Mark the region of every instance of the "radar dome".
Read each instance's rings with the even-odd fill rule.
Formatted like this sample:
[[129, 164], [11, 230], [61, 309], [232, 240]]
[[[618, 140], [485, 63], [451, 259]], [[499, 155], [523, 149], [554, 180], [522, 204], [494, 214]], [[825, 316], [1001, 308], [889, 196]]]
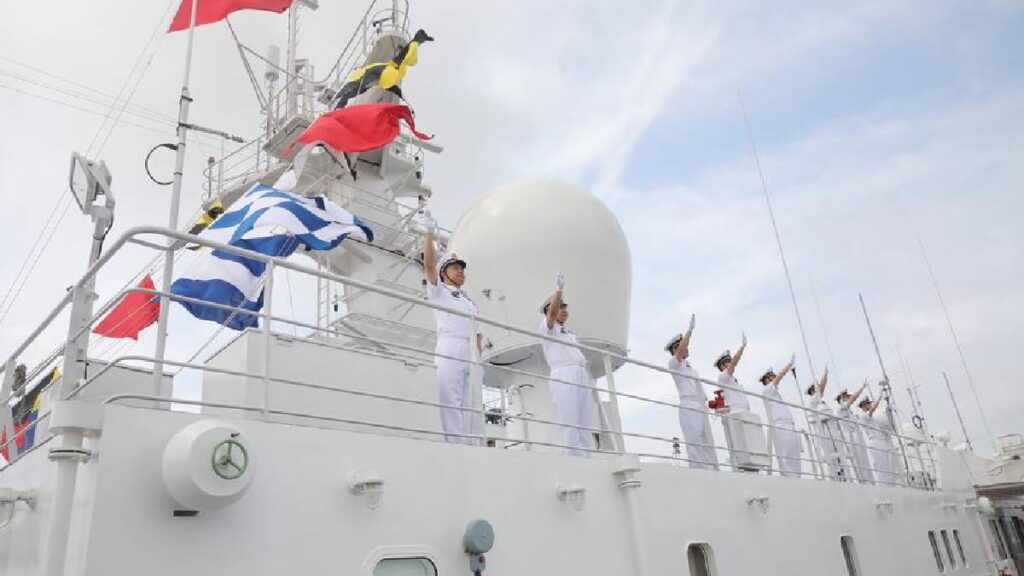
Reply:
[[[555, 288], [555, 275], [561, 270], [567, 279], [563, 297], [569, 306], [570, 318], [566, 325], [576, 332], [581, 343], [625, 355], [627, 348], [631, 284], [631, 259], [627, 240], [615, 216], [600, 200], [580, 188], [554, 179], [531, 179], [500, 187], [487, 194], [462, 216], [452, 236], [448, 249], [467, 261], [467, 289], [483, 315], [535, 333], [542, 319], [540, 308]], [[489, 362], [524, 368], [540, 358], [537, 338], [484, 327], [484, 331], [494, 347], [484, 355]], [[588, 355], [593, 376], [598, 377], [604, 374], [602, 359]]]

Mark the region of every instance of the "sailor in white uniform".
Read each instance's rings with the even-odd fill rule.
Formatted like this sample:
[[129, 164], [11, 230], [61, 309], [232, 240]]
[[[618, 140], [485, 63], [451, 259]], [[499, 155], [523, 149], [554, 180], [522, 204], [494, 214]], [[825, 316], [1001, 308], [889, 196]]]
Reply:
[[689, 351], [688, 347], [695, 325], [695, 317], [691, 316], [689, 327], [685, 333], [678, 334], [669, 341], [665, 348], [671, 356], [668, 362], [668, 368], [673, 371], [672, 375], [679, 394], [679, 422], [686, 445], [688, 458], [690, 467], [702, 469], [717, 469], [717, 458], [714, 447], [714, 441], [710, 429], [707, 411], [707, 400], [697, 372], [688, 361]]
[[795, 357], [777, 374], [770, 368], [761, 376], [760, 381], [764, 387], [763, 394], [766, 415], [771, 426], [770, 431], [779, 463], [781, 475], [785, 477], [800, 477], [802, 470], [800, 456], [802, 450], [800, 435], [795, 425], [792, 413], [788, 405], [781, 403], [782, 398], [778, 388], [780, 383], [784, 378], [794, 367]]
[[897, 484], [897, 477], [892, 473], [895, 468], [894, 463], [894, 453], [891, 438], [891, 428], [886, 418], [876, 418], [875, 413], [885, 397], [878, 400], [873, 401], [868, 398], [863, 399], [858, 405], [862, 410], [861, 419], [865, 424], [864, 429], [873, 466], [874, 476], [877, 484], [890, 486]]
[[[592, 384], [585, 357], [579, 348], [542, 339], [542, 350], [550, 371], [549, 387], [561, 424], [561, 443], [569, 455], [588, 456], [593, 444], [591, 431], [586, 429], [591, 425], [593, 406]], [[578, 344], [576, 334], [565, 327], [569, 314], [562, 295], [565, 282], [563, 273], [559, 272], [556, 278], [556, 290], [542, 306], [541, 312], [545, 315], [539, 326], [540, 334], [571, 344]]]
[[861, 395], [866, 387], [867, 381], [852, 395], [846, 390], [841, 391], [836, 398], [838, 408], [836, 413], [840, 420], [840, 425], [844, 436], [847, 449], [846, 451], [852, 461], [854, 474], [860, 483], [873, 483], [874, 479], [871, 470], [871, 465], [868, 457], [867, 444], [859, 421], [856, 416], [852, 414], [851, 407]]
[[813, 384], [805, 391], [811, 398], [809, 404], [812, 433], [819, 452], [819, 458], [826, 462], [830, 479], [841, 481], [848, 480], [851, 476], [851, 471], [844, 463], [845, 446], [842, 433], [830, 407], [825, 401], [823, 396], [828, 380], [829, 372], [827, 366], [817, 385]]
[[726, 404], [732, 411], [750, 411], [749, 401], [746, 394], [740, 391], [743, 389], [734, 376], [735, 369], [742, 357], [748, 342], [744, 333], [741, 345], [733, 356], [728, 349], [722, 353], [715, 362], [715, 366], [720, 372], [718, 379], [718, 384], [723, 387]]
[[[481, 349], [482, 333], [473, 334], [473, 324], [470, 319], [450, 312], [435, 310], [437, 337], [435, 362], [438, 384], [441, 423], [447, 442], [477, 444], [475, 440], [464, 435], [471, 433], [471, 427], [466, 424], [471, 417], [472, 394], [469, 389], [469, 377], [471, 357], [471, 346], [475, 342], [478, 353]], [[426, 231], [423, 255], [427, 297], [430, 302], [473, 315], [478, 314], [478, 309], [462, 288], [465, 281], [466, 262], [451, 254], [437, 266], [434, 239], [437, 228], [436, 223], [427, 211], [423, 218], [422, 224]]]

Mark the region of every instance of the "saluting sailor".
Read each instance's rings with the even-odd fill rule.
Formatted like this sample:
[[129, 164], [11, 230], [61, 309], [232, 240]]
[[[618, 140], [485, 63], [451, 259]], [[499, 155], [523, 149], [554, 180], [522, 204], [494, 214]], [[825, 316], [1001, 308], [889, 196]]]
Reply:
[[[573, 346], [542, 340], [542, 350], [550, 371], [549, 387], [561, 424], [561, 443], [569, 454], [587, 456], [593, 444], [591, 430], [586, 430], [591, 424], [593, 406], [592, 393], [592, 384], [585, 357], [580, 349]], [[576, 334], [564, 326], [570, 315], [562, 295], [565, 282], [564, 276], [560, 271], [556, 278], [556, 290], [544, 303], [541, 310], [545, 317], [540, 324], [540, 333], [568, 344], [578, 344]]]
[[823, 396], [828, 382], [829, 371], [827, 367], [817, 384], [811, 384], [805, 392], [811, 397], [809, 408], [812, 412], [812, 431], [815, 437], [815, 442], [820, 453], [819, 457], [827, 462], [830, 477], [842, 481], [850, 478], [850, 472], [848, 467], [844, 466], [843, 457], [845, 446], [842, 433], [830, 407], [825, 401]]
[[779, 463], [781, 475], [785, 477], [799, 477], [802, 470], [800, 456], [802, 450], [800, 436], [795, 425], [792, 413], [789, 406], [782, 403], [782, 398], [778, 388], [780, 383], [794, 367], [795, 357], [793, 357], [777, 375], [771, 367], [761, 376], [760, 381], [764, 387], [763, 394], [766, 415], [771, 426], [770, 431]]
[[723, 387], [726, 406], [733, 411], [750, 411], [749, 401], [746, 394], [742, 392], [742, 387], [734, 376], [735, 369], [742, 357], [747, 343], [746, 337], [744, 332], [741, 345], [733, 356], [728, 349], [722, 353], [715, 362], [715, 366], [720, 372], [718, 379], [718, 384]]
[[853, 395], [844, 389], [836, 398], [838, 406], [837, 412], [847, 447], [847, 452], [853, 462], [854, 474], [861, 483], [873, 483], [874, 479], [870, 469], [871, 465], [869, 461], [866, 442], [858, 419], [851, 413], [851, 407], [862, 394], [867, 385], [866, 379], [864, 383]]
[[686, 445], [690, 467], [704, 469], [717, 469], [717, 459], [708, 419], [706, 397], [698, 373], [689, 362], [689, 345], [695, 325], [695, 316], [691, 315], [687, 332], [675, 335], [664, 348], [671, 356], [668, 362], [679, 396], [679, 422]]
[[[438, 384], [441, 423], [447, 442], [475, 444], [474, 440], [465, 436], [472, 429], [467, 424], [469, 417], [472, 398], [469, 388], [469, 377], [471, 357], [471, 346], [474, 340], [479, 354], [481, 350], [482, 334], [478, 331], [473, 335], [473, 323], [471, 319], [447, 311], [435, 310], [437, 337], [435, 361]], [[434, 243], [437, 225], [429, 212], [424, 212], [422, 223], [426, 232], [424, 242], [424, 267], [427, 297], [430, 302], [473, 315], [478, 314], [478, 309], [462, 288], [465, 281], [466, 262], [453, 253], [444, 259], [438, 267]]]
[[862, 410], [861, 419], [865, 424], [864, 428], [867, 439], [868, 448], [872, 459], [875, 479], [879, 485], [895, 485], [897, 481], [893, 472], [893, 450], [890, 433], [891, 429], [887, 419], [874, 418], [875, 413], [886, 397], [877, 400], [873, 401], [868, 398], [863, 399], [858, 405]]

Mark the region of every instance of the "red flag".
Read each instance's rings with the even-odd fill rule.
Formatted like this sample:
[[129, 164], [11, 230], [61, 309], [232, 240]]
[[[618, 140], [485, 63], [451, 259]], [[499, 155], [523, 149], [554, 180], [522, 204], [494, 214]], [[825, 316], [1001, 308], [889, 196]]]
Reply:
[[[197, 0], [196, 26], [217, 22], [223, 19], [233, 12], [248, 9], [282, 13], [290, 7], [292, 0]], [[167, 32], [172, 32], [190, 28], [191, 10], [193, 0], [183, 0]]]
[[[158, 297], [150, 293], [132, 292], [127, 294], [93, 330], [93, 333], [112, 338], [131, 338], [137, 340], [139, 332], [157, 321], [160, 307]], [[139, 288], [154, 290], [154, 283], [151, 277], [147, 274], [139, 284]]]
[[[2, 456], [5, 462], [10, 462], [9, 452], [8, 448], [7, 429], [4, 425], [0, 431], [0, 456]], [[6, 405], [0, 407], [0, 409], [8, 409]]]
[[359, 152], [382, 147], [395, 139], [400, 131], [400, 120], [404, 120], [415, 135], [421, 139], [428, 140], [434, 136], [417, 132], [411, 110], [405, 105], [393, 103], [368, 103], [347, 106], [321, 115], [293, 142], [284, 150], [284, 154], [288, 154], [295, 143], [322, 143], [333, 149], [344, 152]]

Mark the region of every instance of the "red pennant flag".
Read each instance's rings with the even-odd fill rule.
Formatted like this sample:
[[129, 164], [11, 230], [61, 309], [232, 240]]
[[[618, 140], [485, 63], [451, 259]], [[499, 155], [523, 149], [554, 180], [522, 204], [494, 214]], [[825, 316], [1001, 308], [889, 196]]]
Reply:
[[411, 110], [405, 105], [393, 103], [367, 103], [347, 106], [321, 115], [293, 142], [284, 150], [284, 154], [288, 154], [295, 143], [322, 143], [333, 149], [344, 152], [359, 152], [379, 148], [394, 140], [400, 132], [400, 121], [404, 120], [415, 135], [420, 139], [429, 140], [432, 136], [417, 131]]
[[[2, 456], [5, 462], [10, 462], [9, 452], [8, 448], [7, 429], [4, 425], [1, 431], [0, 429], [0, 456]], [[0, 409], [10, 409], [5, 405], [0, 407]]]
[[[291, 6], [293, 0], [198, 0], [196, 14], [196, 26], [207, 24], [219, 21], [236, 11], [249, 9], [282, 13]], [[183, 0], [167, 32], [173, 32], [187, 29], [190, 27], [192, 0]]]
[[[160, 304], [157, 296], [152, 294], [140, 292], [131, 292], [125, 296], [93, 330], [93, 333], [110, 338], [131, 338], [137, 341], [139, 332], [157, 321], [159, 313]], [[154, 283], [151, 277], [147, 274], [139, 284], [139, 288], [154, 290]]]

